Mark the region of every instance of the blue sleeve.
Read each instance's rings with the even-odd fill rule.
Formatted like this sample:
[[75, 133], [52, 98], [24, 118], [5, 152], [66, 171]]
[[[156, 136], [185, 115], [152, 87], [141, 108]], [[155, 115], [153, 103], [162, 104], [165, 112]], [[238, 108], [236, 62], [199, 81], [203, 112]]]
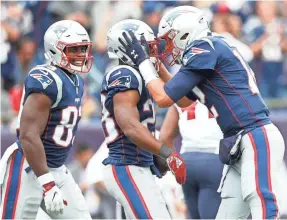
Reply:
[[197, 98], [193, 93], [191, 90], [197, 85], [205, 78], [203, 74], [199, 72], [192, 71], [192, 70], [188, 68], [183, 66], [176, 75], [169, 80], [165, 85], [164, 88], [166, 93], [175, 103], [185, 96], [192, 100], [196, 100]]
[[215, 50], [214, 44], [212, 42], [209, 38], [206, 38], [206, 40], [203, 40], [197, 41], [188, 47], [187, 48], [184, 52], [182, 59], [183, 66], [185, 66], [192, 70], [204, 70], [208, 69], [210, 70], [214, 70], [217, 63], [218, 56]]
[[34, 69], [29, 74], [26, 78], [25, 81], [25, 101], [29, 95], [33, 93], [42, 93], [46, 95], [51, 99], [53, 104], [55, 103], [57, 99], [58, 91], [57, 85], [54, 79], [50, 73], [41, 71], [42, 70]]
[[109, 72], [106, 76], [106, 89], [105, 89], [107, 93], [105, 104], [106, 108], [111, 112], [113, 112], [113, 97], [116, 93], [121, 92], [123, 92], [129, 90], [137, 90], [140, 96], [142, 92], [143, 82], [143, 81], [138, 71], [130, 67], [120, 67], [122, 68], [118, 68], [110, 73]]

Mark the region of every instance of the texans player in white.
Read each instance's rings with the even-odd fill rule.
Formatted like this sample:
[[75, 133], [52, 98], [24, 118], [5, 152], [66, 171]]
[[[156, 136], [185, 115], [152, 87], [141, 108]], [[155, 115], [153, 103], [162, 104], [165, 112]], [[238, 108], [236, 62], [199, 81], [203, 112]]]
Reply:
[[68, 20], [62, 20], [51, 25], [46, 32], [44, 37], [45, 57], [50, 60], [50, 64], [36, 66], [29, 73], [25, 80], [24, 91], [21, 102], [22, 106], [18, 118], [17, 141], [7, 149], [1, 160], [1, 186], [2, 190], [1, 219], [35, 219], [40, 206], [52, 219], [91, 219], [84, 197], [69, 171], [64, 164], [73, 143], [81, 115], [81, 101], [83, 93], [84, 82], [79, 73], [89, 72], [93, 61], [91, 54], [92, 44], [86, 30], [79, 23]]
[[216, 218], [245, 218], [251, 213], [253, 219], [271, 219], [279, 217], [284, 207], [280, 206], [278, 201], [282, 195], [284, 174], [279, 172], [283, 164], [283, 158], [285, 147], [284, 141], [280, 132], [272, 122], [269, 116], [269, 111], [261, 96], [256, 84], [254, 73], [235, 47], [231, 46], [223, 36], [213, 36], [209, 29], [208, 24], [202, 11], [191, 6], [181, 6], [173, 9], [165, 14], [160, 21], [158, 38], [166, 41], [166, 47], [159, 57], [169, 65], [176, 63], [181, 64], [181, 68], [173, 77], [161, 66], [159, 73], [161, 80], [157, 76], [157, 72], [151, 63], [147, 52], [142, 45], [147, 45], [142, 38], [140, 43], [132, 32], [124, 33], [121, 39], [122, 44], [118, 49], [128, 55], [139, 68], [141, 74], [152, 97], [162, 107], [168, 107], [186, 96], [193, 101], [181, 104], [180, 106], [188, 105], [198, 99], [212, 112], [225, 137], [220, 142], [219, 158], [226, 164], [221, 192], [222, 201]]
[[[161, 143], [154, 137], [155, 127], [155, 114], [153, 101], [138, 70], [130, 58], [117, 49], [120, 45], [119, 38], [123, 32], [130, 30], [140, 39], [140, 36], [145, 36], [148, 41], [149, 47], [151, 54], [155, 53], [154, 41], [155, 37], [151, 28], [143, 22], [137, 20], [129, 19], [115, 24], [109, 31], [107, 35], [109, 58], [118, 59], [119, 65], [107, 72], [103, 80], [101, 93], [102, 111], [102, 126], [105, 136], [105, 140], [106, 144], [109, 149], [109, 156], [102, 162], [105, 166], [103, 174], [103, 178], [108, 191], [124, 208], [126, 217], [130, 219], [157, 219], [159, 218], [170, 219], [166, 204], [161, 194], [160, 188], [156, 184], [154, 174], [160, 177], [160, 173], [154, 163], [153, 154], [159, 155], [168, 166], [175, 176], [178, 183], [183, 184], [185, 181], [185, 165], [181, 158], [173, 149], [166, 146]], [[158, 61], [153, 59], [155, 66]]]
[[182, 186], [186, 205], [187, 205], [189, 213], [189, 217], [193, 219], [215, 219], [221, 200], [220, 195], [217, 191], [220, 183], [223, 165], [218, 156], [219, 146], [219, 142], [223, 135], [214, 117], [204, 105], [197, 101], [185, 108], [181, 108], [176, 105], [169, 108], [160, 131], [160, 141], [166, 144], [167, 146], [172, 147], [174, 139], [180, 134], [182, 138], [180, 153], [187, 166], [187, 176], [186, 183]]

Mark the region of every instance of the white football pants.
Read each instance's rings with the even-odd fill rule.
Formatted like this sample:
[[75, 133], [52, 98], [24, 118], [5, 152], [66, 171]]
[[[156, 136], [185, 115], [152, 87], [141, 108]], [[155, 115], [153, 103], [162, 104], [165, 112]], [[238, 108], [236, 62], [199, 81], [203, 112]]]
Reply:
[[281, 216], [286, 213], [287, 206], [286, 202], [287, 196], [286, 184], [287, 176], [283, 159], [285, 147], [283, 138], [277, 127], [272, 124], [269, 124], [262, 127], [257, 128], [244, 135], [241, 142], [240, 147], [242, 151], [242, 156], [238, 163], [231, 167], [225, 166], [224, 170], [228, 170], [225, 176], [223, 173], [222, 181], [224, 180], [221, 192], [222, 201], [216, 219], [234, 219], [247, 218], [251, 211], [252, 219], [267, 219]]
[[149, 167], [141, 167], [132, 165], [120, 166], [108, 165], [103, 168], [104, 180], [106, 187], [108, 191], [124, 208], [127, 219], [170, 219], [170, 217], [165, 201], [162, 196], [161, 191], [158, 185], [156, 184], [154, 174], [153, 176]]
[[[0, 216], [4, 219], [35, 219], [40, 205], [45, 211], [45, 207], [43, 199], [43, 188], [39, 183], [36, 176], [30, 168], [22, 152], [17, 147], [16, 143], [9, 147], [1, 159], [0, 181], [2, 192], [2, 197], [0, 209]], [[61, 191], [64, 198], [67, 202], [67, 206], [65, 206], [63, 215], [49, 216], [53, 219], [91, 219], [86, 202], [82, 194], [80, 189], [74, 180], [67, 168], [64, 165], [58, 168], [49, 169], [55, 180], [55, 182]]]

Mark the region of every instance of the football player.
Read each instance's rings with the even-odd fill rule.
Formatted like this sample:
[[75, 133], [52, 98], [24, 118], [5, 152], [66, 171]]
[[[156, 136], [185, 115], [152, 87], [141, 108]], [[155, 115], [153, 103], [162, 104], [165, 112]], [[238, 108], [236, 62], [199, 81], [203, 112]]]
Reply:
[[[128, 55], [139, 68], [140, 72], [151, 95], [160, 107], [169, 107], [185, 96], [194, 101], [198, 99], [210, 109], [216, 119], [224, 135], [220, 143], [220, 158], [226, 165], [224, 169], [223, 186], [221, 196], [223, 198], [216, 218], [246, 218], [251, 211], [253, 219], [269, 219], [279, 217], [280, 209], [277, 202], [280, 192], [280, 186], [282, 175], [278, 172], [283, 163], [283, 158], [285, 147], [281, 133], [271, 121], [268, 108], [264, 102], [257, 87], [253, 71], [244, 60], [236, 48], [229, 45], [225, 38], [212, 35], [202, 11], [191, 6], [181, 6], [173, 9], [165, 14], [160, 21], [158, 38], [166, 41], [165, 50], [158, 56], [169, 65], [180, 62], [181, 68], [173, 77], [161, 66], [159, 73], [162, 79], [157, 78], [155, 69], [148, 58], [149, 56], [140, 44], [146, 45], [143, 40], [139, 42], [131, 32], [123, 34], [121, 38], [123, 43], [119, 49]], [[182, 107], [190, 104], [189, 102], [179, 103]]]
[[[151, 55], [156, 52], [155, 37], [151, 28], [143, 22], [136, 20], [128, 19], [115, 24], [109, 31], [107, 35], [109, 57], [114, 58], [119, 60], [119, 65], [107, 72], [103, 80], [101, 93], [102, 111], [102, 126], [105, 136], [105, 141], [109, 150], [109, 156], [102, 162], [105, 166], [103, 176], [107, 191], [124, 207], [126, 217], [132, 219], [146, 219], [161, 218], [170, 219], [166, 204], [156, 183], [153, 173], [160, 177], [159, 170], [155, 167], [153, 159], [153, 154], [157, 155], [165, 161], [175, 176], [178, 183], [183, 184], [185, 181], [185, 165], [181, 158], [173, 149], [166, 146], [161, 143], [154, 137], [155, 127], [155, 118], [154, 103], [137, 68], [130, 58], [117, 49], [120, 45], [119, 39], [122, 35], [122, 33], [129, 30], [134, 32], [138, 39], [143, 35], [147, 39]], [[151, 57], [156, 66], [157, 60]]]
[[219, 142], [223, 135], [214, 117], [203, 104], [197, 101], [185, 108], [181, 108], [176, 105], [169, 108], [160, 131], [160, 140], [168, 146], [171, 147], [176, 136], [181, 135], [182, 139], [180, 152], [183, 159], [187, 165], [187, 178], [186, 183], [182, 185], [185, 202], [188, 208], [190, 218], [195, 219], [215, 219], [221, 200], [220, 195], [217, 191], [220, 183], [223, 165], [218, 156], [219, 146]]
[[46, 32], [44, 37], [45, 57], [51, 61], [49, 64], [36, 66], [29, 73], [25, 80], [24, 90], [21, 102], [22, 106], [18, 118], [17, 141], [7, 149], [1, 160], [1, 183], [3, 192], [2, 196], [1, 211], [1, 219], [34, 219], [40, 206], [51, 218], [64, 219], [91, 219], [86, 203], [80, 189], [73, 179], [71, 174], [64, 164], [73, 144], [79, 121], [81, 117], [81, 101], [83, 94], [84, 81], [79, 74], [89, 72], [92, 65], [93, 59], [91, 54], [92, 46], [89, 36], [83, 26], [76, 22], [68, 20], [62, 20], [51, 25]]

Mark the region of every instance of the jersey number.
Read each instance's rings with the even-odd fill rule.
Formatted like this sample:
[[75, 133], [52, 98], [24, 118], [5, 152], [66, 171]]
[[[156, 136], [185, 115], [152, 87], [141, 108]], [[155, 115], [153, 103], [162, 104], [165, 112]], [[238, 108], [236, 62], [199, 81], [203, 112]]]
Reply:
[[253, 71], [243, 58], [236, 48], [233, 47], [232, 50], [235, 57], [237, 57], [241, 64], [244, 68], [247, 73], [248, 79], [249, 87], [253, 95], [254, 94], [258, 94], [259, 92], [259, 90], [257, 86], [256, 81], [255, 75]]
[[[141, 122], [144, 126], [148, 128], [148, 124], [153, 125], [155, 124], [156, 120], [154, 112], [154, 107], [153, 103], [151, 99], [148, 99], [144, 104], [143, 109], [144, 107], [144, 112], [147, 112], [152, 113], [152, 117], [148, 117]], [[156, 133], [152, 132], [153, 136], [155, 136], [155, 134]]]
[[[102, 114], [102, 125], [105, 137], [106, 143], [107, 144], [111, 143], [116, 140], [116, 139], [120, 134], [117, 128], [116, 127], [116, 123], [115, 119], [111, 116], [110, 112], [106, 109], [105, 104], [106, 97], [102, 93], [101, 97], [102, 107], [103, 107]], [[143, 120], [141, 123], [146, 127], [149, 125], [147, 124], [154, 124], [155, 122], [154, 108], [153, 105], [152, 101], [149, 99], [144, 103], [144, 111], [147, 112], [152, 112], [153, 117], [149, 117]]]
[[116, 140], [116, 139], [119, 135], [119, 132], [117, 128], [116, 127], [116, 123], [114, 119], [110, 114], [110, 112], [106, 109], [105, 105], [106, 97], [105, 95], [101, 94], [102, 111], [102, 121], [101, 119], [102, 127], [104, 132], [106, 143], [107, 144], [111, 143]]
[[[198, 87], [196, 87], [192, 90], [194, 93], [194, 95], [195, 93], [201, 103], [204, 104], [206, 103], [205, 99], [205, 95], [202, 90]], [[216, 119], [220, 116], [219, 115], [214, 105], [213, 104], [209, 110], [212, 112], [214, 118]]]
[[81, 115], [81, 109], [78, 111], [77, 107], [73, 106], [70, 106], [62, 110], [62, 117], [59, 125], [56, 126], [54, 133], [52, 138], [57, 145], [64, 147], [66, 147], [70, 145], [71, 141], [73, 142], [74, 140], [74, 133], [73, 131], [74, 127], [77, 123], [78, 117], [82, 116]]

